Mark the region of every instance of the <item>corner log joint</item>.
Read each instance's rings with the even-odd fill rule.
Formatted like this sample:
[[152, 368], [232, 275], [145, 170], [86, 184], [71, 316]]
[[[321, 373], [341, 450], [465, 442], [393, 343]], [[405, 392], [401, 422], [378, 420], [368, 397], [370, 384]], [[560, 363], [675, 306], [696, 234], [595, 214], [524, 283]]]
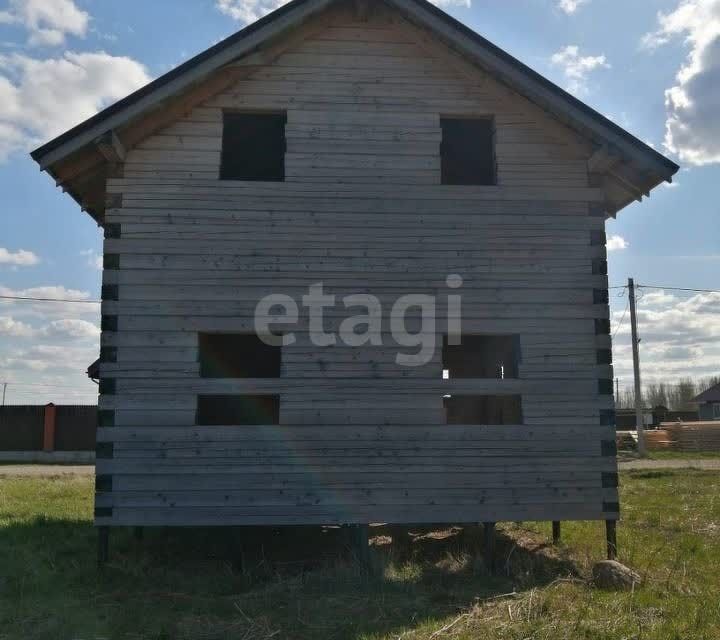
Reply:
[[114, 131], [110, 130], [95, 139], [94, 143], [101, 155], [109, 162], [115, 164], [124, 162], [126, 151], [124, 146]]

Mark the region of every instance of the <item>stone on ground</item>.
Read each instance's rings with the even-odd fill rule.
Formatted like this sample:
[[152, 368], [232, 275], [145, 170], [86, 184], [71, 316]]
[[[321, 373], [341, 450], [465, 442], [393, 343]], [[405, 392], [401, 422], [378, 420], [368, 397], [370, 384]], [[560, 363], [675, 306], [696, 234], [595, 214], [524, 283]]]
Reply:
[[640, 576], [635, 572], [629, 568], [618, 562], [613, 560], [607, 560], [596, 563], [593, 567], [592, 574], [594, 586], [605, 589], [630, 589], [635, 585], [640, 584], [641, 580]]

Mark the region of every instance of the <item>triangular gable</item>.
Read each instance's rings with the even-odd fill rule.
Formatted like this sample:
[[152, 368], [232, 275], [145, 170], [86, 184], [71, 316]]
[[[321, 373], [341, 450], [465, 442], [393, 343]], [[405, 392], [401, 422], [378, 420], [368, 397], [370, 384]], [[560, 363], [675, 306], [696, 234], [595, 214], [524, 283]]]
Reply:
[[[101, 186], [113, 161], [121, 161], [124, 151], [169, 122], [175, 113], [186, 111], [206, 97], [222, 90], [254, 65], [268, 64], [277, 48], [289, 46], [293, 39], [305, 37], [304, 31], [323, 10], [341, 0], [294, 0], [277, 10], [34, 151], [31, 156], [90, 212], [102, 210], [104, 198], [96, 195], [96, 203], [88, 194], [102, 194]], [[531, 102], [591, 143], [596, 150], [588, 162], [589, 172], [613, 177], [606, 186], [610, 201], [608, 207], [610, 213], [641, 197], [665, 180], [670, 181], [678, 166], [592, 109], [425, 0], [379, 0], [400, 12], [404, 19], [450, 48], [470, 64], [474, 65]], [[356, 0], [360, 11], [365, 0]]]

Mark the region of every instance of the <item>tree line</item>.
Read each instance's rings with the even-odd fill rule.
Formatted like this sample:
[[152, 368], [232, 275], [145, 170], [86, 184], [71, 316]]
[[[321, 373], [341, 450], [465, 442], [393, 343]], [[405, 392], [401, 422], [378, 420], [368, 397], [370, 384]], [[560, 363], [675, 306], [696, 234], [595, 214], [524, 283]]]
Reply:
[[[645, 384], [642, 391], [644, 408], [653, 408], [661, 405], [676, 411], [697, 409], [697, 405], [692, 403], [693, 398], [707, 389], [720, 383], [720, 376], [713, 376], [698, 379], [682, 378], [677, 382], [673, 383], [664, 382]], [[621, 389], [616, 401], [618, 408], [634, 408], [635, 404], [634, 388], [629, 387]]]

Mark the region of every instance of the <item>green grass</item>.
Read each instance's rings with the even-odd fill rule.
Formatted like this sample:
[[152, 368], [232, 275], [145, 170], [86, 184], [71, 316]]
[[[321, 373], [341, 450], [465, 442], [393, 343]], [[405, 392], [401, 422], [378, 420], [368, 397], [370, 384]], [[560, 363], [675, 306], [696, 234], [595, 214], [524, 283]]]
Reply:
[[[218, 639], [231, 638], [411, 640], [437, 638], [680, 640], [720, 637], [720, 474], [687, 470], [629, 472], [622, 475], [623, 521], [618, 529], [621, 560], [641, 573], [646, 582], [633, 592], [606, 592], [595, 589], [586, 581], [593, 562], [604, 557], [604, 531], [602, 523], [563, 523], [564, 545], [557, 549], [547, 546], [548, 523], [502, 526], [498, 547], [498, 575], [487, 578], [473, 536], [458, 537], [456, 530], [417, 538], [408, 553], [400, 554], [379, 534], [370, 555], [377, 574], [369, 578], [346, 552], [337, 531], [295, 530], [249, 534], [234, 530], [149, 530], [141, 544], [126, 530], [112, 530], [110, 565], [100, 574], [95, 565], [95, 533], [91, 525], [92, 480], [88, 478], [0, 478], [0, 639]], [[235, 541], [242, 535], [245, 543], [240, 551]]]
[[[695, 452], [677, 451], [649, 451], [644, 459], [658, 461], [672, 460], [687, 461], [689, 462], [701, 460], [716, 460], [720, 458], [720, 451], [699, 451]], [[625, 462], [639, 460], [643, 459], [638, 455], [637, 451], [621, 450], [618, 453], [618, 461]], [[688, 467], [693, 466], [689, 463]]]
[[710, 459], [715, 459], [720, 458], [720, 451], [681, 452], [675, 451], [653, 451], [649, 453], [648, 458], [656, 460], [687, 460]]

